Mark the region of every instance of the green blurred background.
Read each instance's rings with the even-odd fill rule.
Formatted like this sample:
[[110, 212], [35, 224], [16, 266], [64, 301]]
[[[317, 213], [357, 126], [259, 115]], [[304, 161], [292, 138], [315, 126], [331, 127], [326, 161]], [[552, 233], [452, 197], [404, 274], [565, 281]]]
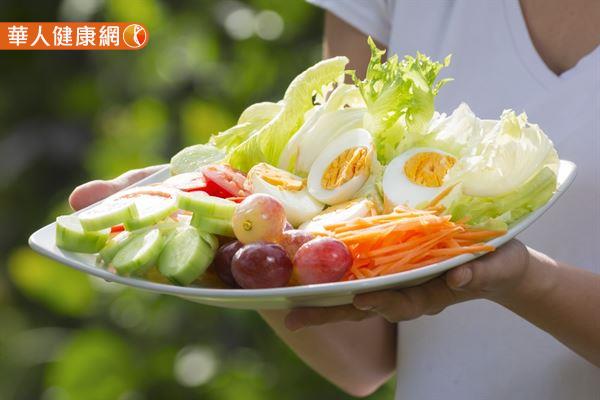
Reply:
[[[112, 177], [129, 169], [164, 162], [181, 147], [206, 141], [210, 135], [232, 125], [240, 111], [253, 102], [279, 99], [292, 78], [320, 58], [323, 12], [299, 0], [210, 1], [206, 0], [73, 0], [29, 2], [10, 0], [0, 2], [0, 18], [4, 21], [131, 21], [144, 23], [150, 31], [149, 45], [139, 52], [2, 52], [0, 61], [0, 399], [86, 400], [189, 399], [343, 399], [348, 397], [303, 365], [254, 313], [205, 307], [177, 299], [125, 288], [87, 276], [38, 256], [27, 247], [27, 235], [69, 209], [66, 200], [73, 186], [90, 179]], [[392, 382], [369, 398], [385, 399], [394, 397]]]

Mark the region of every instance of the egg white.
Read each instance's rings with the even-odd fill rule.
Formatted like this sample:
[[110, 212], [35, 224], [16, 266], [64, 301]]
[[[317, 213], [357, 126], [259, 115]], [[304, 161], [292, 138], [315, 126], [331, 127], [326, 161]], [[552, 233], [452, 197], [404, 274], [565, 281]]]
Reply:
[[411, 207], [417, 207], [435, 198], [441, 191], [445, 189], [444, 184], [440, 187], [428, 187], [413, 183], [406, 175], [404, 169], [405, 163], [413, 156], [419, 153], [426, 152], [432, 152], [447, 156], [455, 157], [447, 152], [432, 148], [419, 147], [410, 149], [394, 158], [386, 167], [384, 173], [382, 182], [383, 190], [386, 200], [394, 206], [403, 205]]
[[253, 193], [261, 193], [271, 195], [281, 202], [285, 210], [287, 219], [293, 226], [297, 226], [302, 223], [309, 220], [321, 212], [324, 208], [324, 204], [319, 202], [310, 195], [305, 187], [298, 191], [291, 191], [272, 184], [266, 181], [258, 174], [254, 174], [250, 178]]
[[[322, 178], [330, 164], [341, 154], [346, 150], [356, 147], [366, 147], [371, 150], [373, 149], [373, 143], [371, 134], [366, 130], [361, 128], [357, 128], [340, 135], [330, 142], [313, 162], [309, 172], [307, 183], [309, 193], [318, 200], [326, 204], [332, 205], [340, 203], [351, 199], [354, 195], [365, 183], [370, 173], [370, 168], [366, 168], [358, 174], [343, 184], [331, 190], [323, 188], [321, 183]], [[375, 152], [371, 151], [371, 157], [375, 157]]]
[[321, 214], [317, 215], [313, 219], [302, 224], [299, 228], [313, 232], [325, 232], [324, 226], [327, 225], [349, 221], [357, 218], [361, 218], [373, 215], [376, 206], [369, 200], [363, 199], [354, 202], [347, 207], [335, 209], [336, 210], [326, 210]]

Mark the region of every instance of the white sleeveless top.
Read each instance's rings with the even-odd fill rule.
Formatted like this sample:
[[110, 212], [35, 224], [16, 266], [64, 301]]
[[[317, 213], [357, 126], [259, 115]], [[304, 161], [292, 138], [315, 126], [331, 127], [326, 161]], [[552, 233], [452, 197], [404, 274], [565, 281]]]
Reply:
[[[449, 113], [462, 101], [466, 101], [480, 118], [498, 118], [504, 108], [526, 111], [531, 122], [538, 123], [553, 141], [561, 158], [575, 162], [578, 167], [577, 178], [568, 192], [539, 220], [519, 237], [527, 245], [572, 265], [600, 273], [600, 46], [583, 58], [574, 68], [558, 76], [547, 67], [533, 46], [518, 0], [447, 0], [443, 1], [329, 0], [309, 0], [333, 13], [387, 46], [390, 54], [415, 54], [417, 50], [439, 61], [452, 52], [452, 64], [441, 74], [456, 79], [442, 89], [436, 100], [437, 111]], [[397, 399], [407, 400], [464, 399], [531, 400], [600, 399], [600, 370], [575, 354], [551, 336], [495, 303], [479, 300], [452, 306], [435, 316], [428, 316], [399, 324], [398, 337]]]

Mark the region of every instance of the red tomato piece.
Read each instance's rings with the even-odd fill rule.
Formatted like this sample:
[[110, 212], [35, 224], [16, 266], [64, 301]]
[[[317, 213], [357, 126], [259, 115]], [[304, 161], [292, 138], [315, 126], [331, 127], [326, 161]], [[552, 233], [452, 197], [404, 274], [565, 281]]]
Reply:
[[173, 176], [164, 181], [163, 184], [164, 185], [188, 192], [204, 190], [206, 186], [206, 181], [203, 174], [200, 172], [187, 172], [189, 173], [184, 173]]
[[119, 224], [111, 227], [111, 233], [116, 233], [121, 232], [125, 230], [125, 228], [123, 224]]
[[[245, 175], [239, 171], [235, 170], [229, 166], [225, 165], [216, 164], [207, 166], [201, 169], [201, 171], [205, 177], [207, 186], [204, 190], [211, 195], [225, 198], [234, 197], [243, 197], [250, 194], [244, 187]], [[215, 190], [216, 194], [211, 193], [208, 188], [211, 187], [210, 182], [212, 182], [222, 190]]]

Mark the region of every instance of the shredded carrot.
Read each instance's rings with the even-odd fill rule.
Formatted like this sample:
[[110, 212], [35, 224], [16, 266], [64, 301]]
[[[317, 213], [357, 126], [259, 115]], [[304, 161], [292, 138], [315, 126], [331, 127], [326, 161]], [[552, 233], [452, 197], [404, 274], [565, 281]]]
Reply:
[[432, 201], [426, 209], [422, 210], [411, 209], [403, 206], [395, 207], [391, 213], [358, 218], [344, 223], [338, 223], [325, 226], [329, 236], [339, 239], [347, 245], [354, 259], [353, 265], [342, 280], [351, 280], [384, 275], [415, 269], [434, 264], [462, 254], [476, 254], [495, 250], [494, 247], [482, 242], [503, 235], [505, 231], [496, 231], [473, 228], [465, 224], [468, 219], [464, 218], [458, 222], [451, 221], [450, 215], [443, 215], [444, 208], [437, 203], [450, 192], [451, 188], [447, 188], [448, 193]]
[[431, 200], [428, 206], [428, 208], [430, 207], [434, 207], [449, 194], [456, 185], [456, 184], [449, 186], [440, 192], [435, 198]]

